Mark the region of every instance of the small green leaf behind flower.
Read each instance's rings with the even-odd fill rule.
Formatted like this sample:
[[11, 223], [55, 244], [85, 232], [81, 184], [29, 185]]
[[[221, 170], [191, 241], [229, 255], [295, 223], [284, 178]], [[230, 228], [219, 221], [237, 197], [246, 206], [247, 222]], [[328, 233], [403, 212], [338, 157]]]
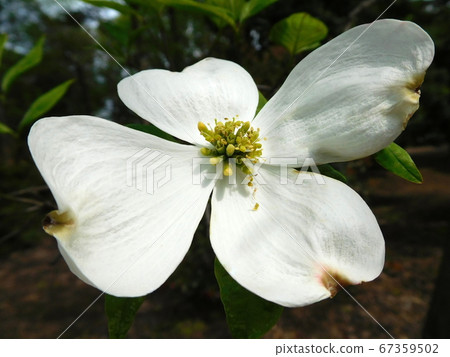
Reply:
[[[8, 134], [13, 136], [17, 136], [16, 135], [15, 131], [5, 124], [0, 122], [0, 134]], [[0, 64], [1, 66], [3, 52], [4, 46], [7, 40], [7, 34], [0, 34]]]
[[56, 105], [64, 95], [74, 80], [68, 80], [57, 86], [40, 96], [32, 103], [30, 107], [25, 114], [18, 126], [18, 130], [21, 131], [26, 127], [33, 123]]
[[134, 321], [137, 312], [145, 299], [145, 295], [144, 297], [127, 298], [117, 297], [105, 294], [105, 309], [108, 320], [108, 326], [109, 338], [125, 338]]
[[201, 13], [207, 16], [216, 24], [218, 28], [223, 28], [227, 25], [230, 25], [236, 32], [240, 26], [249, 18], [255, 15], [270, 5], [280, 0], [207, 0], [203, 1], [183, 0], [156, 0], [162, 3], [179, 9]]
[[0, 134], [8, 134], [13, 136], [17, 136], [16, 132], [5, 124], [0, 122]]
[[242, 6], [240, 13], [240, 17], [239, 18], [241, 23], [245, 21], [247, 19], [257, 14], [264, 9], [270, 5], [278, 1], [279, 0], [250, 0], [248, 1], [243, 1], [244, 3]]
[[94, 6], [113, 9], [125, 15], [133, 14], [133, 13], [137, 15], [138, 14], [132, 7], [118, 3], [113, 1], [93, 0], [81, 0], [86, 3]]
[[401, 177], [404, 179], [414, 183], [422, 183], [423, 179], [421, 174], [409, 154], [405, 150], [395, 143], [391, 143], [389, 146], [383, 149], [374, 155], [375, 160], [383, 167], [396, 175]]
[[149, 11], [151, 12], [155, 12], [161, 14], [163, 11], [165, 7], [164, 0], [125, 0], [126, 3], [131, 6], [131, 4], [136, 5], [140, 7], [139, 11], [145, 10], [143, 11], [147, 12]]
[[178, 142], [174, 137], [158, 128], [152, 124], [148, 123], [149, 124], [136, 124], [132, 123], [134, 124], [127, 124], [126, 126], [130, 128], [144, 132], [173, 142]]
[[43, 35], [38, 41], [34, 47], [30, 51], [27, 55], [20, 60], [7, 71], [4, 76], [1, 85], [2, 91], [6, 93], [16, 78], [23, 73], [34, 67], [40, 63], [42, 59], [44, 42], [45, 42], [45, 38]]
[[344, 183], [347, 183], [347, 178], [339, 171], [329, 164], [324, 164], [317, 167], [322, 175], [338, 180]]
[[217, 6], [229, 12], [233, 19], [237, 24], [242, 24], [249, 18], [255, 15], [270, 5], [278, 1], [279, 0], [206, 0], [206, 2], [212, 5]]
[[157, 0], [162, 4], [173, 7], [177, 9], [183, 10], [191, 12], [198, 13], [205, 15], [213, 19], [218, 18], [225, 23], [229, 25], [236, 30], [237, 26], [235, 21], [233, 18], [233, 13], [229, 9], [206, 2], [201, 2], [190, 0]]
[[234, 338], [258, 338], [262, 336], [272, 328], [278, 322], [284, 307], [263, 299], [247, 290], [238, 284], [226, 271], [216, 258], [214, 266], [215, 275], [220, 289], [220, 294], [226, 316], [227, 323], [231, 333]]
[[261, 92], [259, 92], [259, 98], [258, 105], [256, 110], [256, 114], [260, 113], [259, 112], [267, 102], [267, 100]]
[[7, 40], [7, 34], [0, 34], [0, 67], [1, 65], [3, 52], [4, 46]]
[[300, 13], [296, 13], [280, 21], [273, 26], [270, 33], [270, 38], [272, 41], [285, 47], [289, 52], [293, 56], [305, 50], [312, 49], [318, 47], [321, 41], [327, 36], [328, 30], [326, 25], [318, 19], [306, 13], [302, 12]]

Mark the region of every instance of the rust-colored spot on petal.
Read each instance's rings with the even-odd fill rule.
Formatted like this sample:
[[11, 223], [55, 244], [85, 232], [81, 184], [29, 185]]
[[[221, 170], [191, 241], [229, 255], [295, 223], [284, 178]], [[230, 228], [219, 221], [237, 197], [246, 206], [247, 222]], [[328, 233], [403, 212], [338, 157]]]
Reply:
[[323, 273], [321, 277], [321, 281], [324, 286], [330, 293], [330, 298], [333, 298], [338, 292], [341, 288], [351, 285], [354, 285], [354, 283], [350, 282], [346, 277], [339, 273], [337, 273], [329, 270], [327, 271], [323, 271]]

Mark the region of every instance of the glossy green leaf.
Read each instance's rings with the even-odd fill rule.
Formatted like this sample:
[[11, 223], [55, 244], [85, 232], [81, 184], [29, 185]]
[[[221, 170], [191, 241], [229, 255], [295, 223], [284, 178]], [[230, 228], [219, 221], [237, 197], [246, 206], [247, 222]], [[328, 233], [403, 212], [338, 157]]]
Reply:
[[256, 110], [256, 114], [260, 113], [259, 112], [267, 102], [267, 100], [261, 92], [259, 92], [259, 98], [258, 105]]
[[227, 323], [231, 333], [234, 338], [258, 338], [262, 336], [272, 328], [278, 321], [283, 311], [283, 307], [263, 299], [247, 290], [238, 284], [226, 271], [216, 258], [214, 267], [215, 275], [220, 288], [220, 294], [226, 316]]
[[1, 65], [3, 52], [4, 46], [7, 40], [7, 34], [0, 34], [0, 67]]
[[[213, 15], [209, 15], [208, 18], [220, 29], [222, 29], [229, 25], [229, 21], [225, 21], [225, 20], [219, 17]], [[227, 0], [206, 0], [205, 3], [221, 8], [227, 9], [227, 5], [225, 4]], [[229, 16], [233, 19], [233, 23], [234, 23], [236, 27], [234, 27], [236, 30], [237, 26], [236, 21], [237, 21], [233, 13], [229, 12], [226, 10], [229, 14]]]
[[339, 171], [334, 168], [329, 164], [324, 164], [317, 167], [322, 175], [333, 178], [340, 181], [344, 183], [347, 183], [347, 178]]
[[178, 142], [177, 141], [174, 137], [158, 128], [152, 124], [148, 123], [149, 124], [128, 124], [127, 127], [144, 132], [145, 132], [158, 137], [174, 142]]
[[25, 114], [23, 118], [19, 124], [18, 129], [20, 131], [31, 124], [55, 106], [64, 95], [74, 80], [68, 80], [40, 96], [32, 103], [30, 107]]
[[16, 136], [16, 134], [14, 130], [7, 126], [7, 125], [0, 122], [0, 134], [8, 134], [14, 136]]
[[8, 70], [5, 74], [3, 78], [1, 87], [3, 92], [7, 92], [11, 85], [18, 76], [37, 65], [41, 62], [43, 53], [43, 48], [45, 40], [45, 37], [41, 37], [36, 44], [30, 51], [27, 55], [20, 60]]
[[111, 1], [95, 0], [81, 0], [84, 2], [94, 6], [113, 9], [125, 15], [130, 15], [128, 14], [136, 13], [135, 10], [128, 6], [115, 2]]
[[308, 14], [303, 12], [301, 13], [296, 13], [280, 21], [273, 26], [270, 33], [270, 39], [274, 42], [283, 46], [289, 51], [291, 55], [295, 55], [305, 50], [314, 48], [318, 46], [320, 41], [326, 37], [328, 30], [324, 23]]
[[409, 154], [405, 150], [395, 143], [391, 143], [389, 146], [380, 151], [374, 155], [375, 160], [383, 167], [388, 170], [397, 175], [411, 182], [416, 183], [422, 183], [423, 179], [421, 174]]
[[261, 11], [268, 6], [278, 1], [279, 0], [207, 0], [206, 3], [219, 7], [224, 9], [231, 14], [235, 22], [243, 23], [247, 19], [255, 15]]
[[233, 14], [228, 10], [222, 7], [218, 6], [191, 0], [159, 0], [162, 4], [173, 7], [179, 9], [203, 14], [209, 17], [217, 17], [224, 21], [231, 26], [236, 29], [236, 24], [233, 18]]
[[146, 297], [127, 298], [117, 297], [105, 294], [105, 309], [108, 320], [108, 326], [109, 338], [125, 338], [134, 321], [137, 312], [144, 301]]
[[[205, 3], [222, 9], [228, 13], [236, 24], [239, 21], [242, 8], [246, 0], [206, 0]], [[212, 19], [220, 29], [224, 27], [229, 23], [220, 18], [212, 17], [210, 18]]]
[[245, 21], [247, 19], [255, 15], [270, 5], [278, 1], [279, 0], [251, 0], [249, 1], [245, 1], [241, 9], [239, 19], [241, 23]]

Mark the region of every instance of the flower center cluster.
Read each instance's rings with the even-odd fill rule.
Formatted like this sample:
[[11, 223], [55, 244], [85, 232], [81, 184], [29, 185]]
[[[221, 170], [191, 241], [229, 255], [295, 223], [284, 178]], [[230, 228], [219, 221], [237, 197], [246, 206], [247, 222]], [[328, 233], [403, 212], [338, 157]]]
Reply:
[[[249, 121], [245, 122], [237, 120], [238, 116], [231, 119], [225, 118], [223, 122], [215, 119], [215, 127], [208, 126], [201, 122], [198, 123], [198, 128], [201, 134], [214, 147], [203, 147], [200, 152], [206, 156], [210, 156], [210, 163], [216, 165], [223, 161], [223, 174], [230, 177], [233, 173], [232, 167], [235, 165], [241, 169], [246, 174], [251, 175], [251, 170], [245, 164], [248, 160], [254, 164], [257, 163], [258, 159], [262, 154], [262, 145], [260, 142], [259, 129], [254, 130]], [[232, 165], [230, 165], [230, 160], [234, 160]]]

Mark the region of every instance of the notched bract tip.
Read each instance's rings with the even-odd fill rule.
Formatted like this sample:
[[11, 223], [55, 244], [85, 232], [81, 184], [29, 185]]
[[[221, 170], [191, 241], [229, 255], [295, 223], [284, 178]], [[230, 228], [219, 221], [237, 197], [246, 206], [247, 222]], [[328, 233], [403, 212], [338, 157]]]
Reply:
[[42, 223], [43, 228], [46, 233], [53, 236], [58, 239], [63, 240], [67, 239], [71, 234], [75, 226], [75, 221], [72, 214], [69, 212], [62, 212], [55, 210], [47, 214], [43, 220]]
[[402, 128], [404, 131], [410, 119], [419, 107], [419, 102], [421, 94], [421, 88], [425, 75], [425, 71], [423, 74], [415, 76], [411, 81], [407, 83], [405, 87], [403, 87], [402, 92], [402, 101], [398, 104], [398, 109], [403, 117]]
[[328, 270], [324, 270], [321, 276], [321, 282], [326, 289], [330, 292], [330, 298], [333, 298], [339, 291], [341, 289], [347, 286], [351, 285], [355, 285], [354, 283], [350, 282], [347, 278], [340, 274]]

